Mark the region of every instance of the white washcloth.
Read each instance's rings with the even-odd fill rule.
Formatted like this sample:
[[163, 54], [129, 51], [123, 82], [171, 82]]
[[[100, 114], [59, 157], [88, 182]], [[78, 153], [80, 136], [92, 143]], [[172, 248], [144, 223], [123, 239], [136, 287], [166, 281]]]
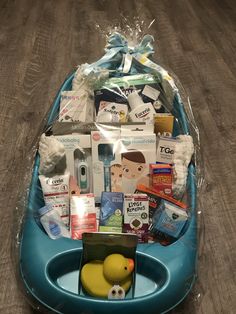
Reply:
[[47, 136], [44, 134], [42, 134], [39, 144], [39, 149], [38, 151], [40, 155], [40, 159], [39, 174], [45, 175], [53, 171], [55, 167], [65, 154], [65, 150], [64, 145], [60, 142], [53, 136]]
[[191, 160], [194, 150], [193, 140], [191, 136], [189, 135], [179, 135], [178, 137], [177, 135], [178, 142], [176, 142], [175, 151], [173, 161], [173, 193], [176, 198], [181, 198], [184, 192], [185, 192], [187, 180], [188, 170], [188, 166]]

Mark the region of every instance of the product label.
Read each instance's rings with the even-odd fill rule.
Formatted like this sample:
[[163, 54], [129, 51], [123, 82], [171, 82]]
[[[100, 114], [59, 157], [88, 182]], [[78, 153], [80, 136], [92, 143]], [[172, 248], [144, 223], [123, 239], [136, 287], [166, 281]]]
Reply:
[[155, 113], [155, 110], [152, 104], [151, 103], [147, 103], [141, 106], [136, 108], [129, 113], [129, 118], [130, 116], [131, 121], [137, 122], [142, 121], [140, 122], [152, 123], [153, 121], [153, 117]]
[[167, 138], [161, 137], [158, 142], [157, 149], [157, 162], [172, 164], [173, 162], [174, 154], [175, 150], [176, 140], [171, 138]]
[[113, 192], [103, 192], [102, 195], [101, 199], [100, 220], [99, 231], [104, 232], [122, 232], [123, 209], [123, 193]]
[[61, 218], [66, 225], [68, 225], [69, 221], [69, 173], [62, 175], [57, 175], [52, 177], [48, 177], [41, 175], [39, 177], [41, 184], [43, 192], [45, 203], [45, 204], [54, 209], [58, 212]]
[[148, 85], [145, 85], [144, 90], [143, 88], [142, 94], [146, 96], [155, 101], [155, 99], [156, 101], [160, 93], [160, 91]]
[[172, 196], [172, 168], [170, 165], [166, 164], [165, 165], [161, 164], [150, 164], [150, 184], [153, 189], [162, 194], [166, 194]]
[[126, 122], [127, 120], [128, 106], [125, 104], [114, 103], [110, 102], [102, 101], [101, 100], [97, 117], [97, 121], [102, 122]]
[[147, 242], [147, 235], [149, 224], [149, 209], [148, 198], [146, 194], [126, 194], [124, 198], [124, 219], [123, 232], [136, 234], [139, 238], [139, 242]]
[[74, 239], [81, 239], [84, 232], [96, 232], [97, 230], [96, 212], [94, 199], [94, 195], [92, 194], [83, 194], [85, 195], [76, 196], [72, 196], [71, 201], [70, 218], [70, 222], [71, 238]]
[[177, 206], [168, 202], [169, 201], [163, 201], [162, 206], [162, 211], [157, 222], [155, 224], [155, 229], [168, 235], [177, 238], [180, 234], [188, 218], [187, 212], [183, 210]]
[[174, 116], [170, 114], [166, 113], [157, 113], [154, 117], [154, 129], [155, 133], [159, 136], [167, 136], [171, 137], [172, 136], [174, 121]]
[[86, 118], [86, 108], [85, 108], [81, 105], [81, 101], [79, 99], [80, 97], [76, 91], [65, 91], [61, 93], [60, 111], [59, 114], [59, 121], [66, 122], [72, 122], [76, 121], [85, 122]]
[[[145, 192], [145, 193], [148, 197], [149, 207], [149, 225], [153, 224], [152, 223], [152, 219], [155, 213], [158, 209], [159, 206], [161, 202], [161, 197], [158, 196], [150, 193]], [[144, 193], [141, 188], [135, 191], [135, 194], [140, 194]]]

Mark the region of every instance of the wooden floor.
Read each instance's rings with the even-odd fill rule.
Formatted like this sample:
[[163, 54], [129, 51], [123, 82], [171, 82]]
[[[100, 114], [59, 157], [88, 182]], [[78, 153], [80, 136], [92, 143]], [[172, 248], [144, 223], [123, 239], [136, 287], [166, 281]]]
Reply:
[[[39, 133], [42, 121], [50, 106], [57, 91], [67, 74], [79, 64], [94, 61], [103, 54], [106, 32], [116, 25], [128, 31], [127, 25], [134, 29], [138, 21], [146, 33], [149, 24], [155, 19], [149, 31], [155, 38], [156, 60], [177, 75], [191, 98], [191, 103], [201, 134], [201, 148], [203, 156], [205, 184], [199, 199], [199, 238], [198, 281], [189, 297], [171, 313], [234, 314], [236, 310], [236, 117], [236, 0], [148, 0], [144, 1], [126, 0], [107, 1], [103, 0], [86, 1], [46, 0], [0, 0], [0, 186], [0, 313], [18, 313], [28, 314], [32, 312], [22, 294], [15, 278], [11, 255], [16, 226], [13, 221], [20, 209], [15, 209], [17, 196], [28, 175], [26, 168], [32, 155], [32, 148]], [[17, 264], [14, 253], [13, 263]]]

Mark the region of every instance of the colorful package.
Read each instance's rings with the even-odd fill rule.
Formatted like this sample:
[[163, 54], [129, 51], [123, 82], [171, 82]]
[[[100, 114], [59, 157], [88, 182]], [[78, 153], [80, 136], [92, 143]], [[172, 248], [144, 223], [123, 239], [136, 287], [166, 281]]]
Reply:
[[94, 195], [90, 193], [91, 194], [85, 194], [78, 196], [72, 196], [71, 198], [70, 217], [70, 224], [71, 238], [74, 239], [81, 239], [82, 237], [83, 232], [96, 232], [97, 230], [96, 212], [95, 208]]
[[97, 202], [100, 202], [101, 198], [101, 194], [104, 190], [106, 192], [117, 191], [121, 191], [121, 181], [120, 184], [116, 180], [116, 186], [111, 186], [114, 182], [112, 175], [114, 169], [117, 165], [117, 170], [122, 170], [120, 169], [121, 163], [121, 159], [119, 146], [120, 138], [120, 130], [110, 131], [104, 130], [104, 132], [94, 131], [91, 132], [92, 150], [92, 162], [93, 166], [92, 170], [93, 174], [93, 185], [95, 197]]
[[174, 121], [174, 117], [172, 114], [168, 113], [158, 113], [154, 115], [154, 132], [159, 136], [166, 136], [170, 137], [172, 136]]
[[150, 185], [153, 189], [162, 194], [166, 194], [167, 195], [172, 196], [172, 166], [168, 164], [150, 164]]
[[123, 205], [124, 197], [123, 193], [115, 192], [102, 192], [101, 201], [100, 215], [99, 226], [99, 231], [104, 232], [122, 232], [123, 210]]
[[123, 232], [128, 233], [132, 233], [137, 235], [139, 239], [139, 242], [147, 242], [148, 238], [149, 218], [149, 205], [148, 196], [145, 194], [126, 194], [124, 197], [124, 219]]
[[[162, 88], [155, 77], [150, 74], [136, 74], [138, 75], [133, 75], [122, 77], [114, 77], [107, 80], [102, 87], [94, 92], [95, 100], [96, 112], [98, 112], [101, 103], [105, 101], [109, 102], [113, 102], [123, 104], [127, 104], [127, 96], [135, 90], [137, 90], [142, 98], [144, 103], [151, 102], [155, 108], [155, 103], [159, 99], [164, 102], [160, 93], [160, 91]], [[164, 112], [164, 106], [161, 106], [158, 110], [158, 112]]]
[[146, 130], [145, 127], [139, 127], [137, 131], [136, 129], [121, 128], [121, 160], [123, 173], [122, 174], [122, 189], [124, 193], [129, 194], [133, 194], [136, 189], [138, 184], [142, 184], [149, 185], [149, 164], [156, 162], [156, 136], [153, 132], [153, 125], [152, 127], [152, 131]]
[[155, 232], [156, 231], [162, 232], [166, 234], [175, 238], [179, 238], [180, 234], [188, 219], [188, 215], [186, 211], [175, 205], [165, 200], [163, 200], [161, 204], [161, 211], [154, 216], [154, 222], [152, 230]]

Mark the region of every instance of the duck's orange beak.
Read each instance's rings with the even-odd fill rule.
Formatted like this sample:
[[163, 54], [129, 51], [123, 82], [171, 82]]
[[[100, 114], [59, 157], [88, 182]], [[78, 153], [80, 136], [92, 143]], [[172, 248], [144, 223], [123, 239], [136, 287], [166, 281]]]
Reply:
[[129, 266], [129, 270], [131, 273], [134, 269], [134, 260], [132, 259], [128, 259]]

